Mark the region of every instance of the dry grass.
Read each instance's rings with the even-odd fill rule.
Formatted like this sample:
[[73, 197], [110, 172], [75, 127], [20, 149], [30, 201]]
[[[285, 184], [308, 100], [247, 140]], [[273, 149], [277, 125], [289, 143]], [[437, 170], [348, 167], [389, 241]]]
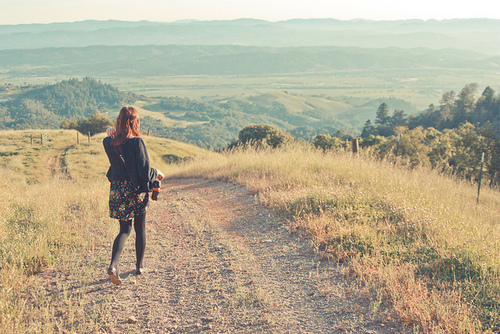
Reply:
[[[117, 225], [108, 216], [107, 204], [109, 185], [105, 177], [109, 163], [102, 147], [103, 134], [93, 137], [89, 144], [86, 137], [80, 135], [80, 144], [76, 144], [76, 132], [67, 130], [53, 131], [0, 131], [0, 230], [0, 333], [46, 332], [99, 332], [108, 331], [107, 318], [109, 314], [106, 304], [96, 304], [88, 301], [83, 288], [81, 293], [72, 293], [66, 279], [56, 278], [54, 291], [48, 294], [35, 275], [48, 266], [80, 268], [72, 277], [83, 287], [91, 271], [102, 265], [102, 259], [89, 259], [88, 254], [94, 254], [94, 249], [105, 246], [107, 251]], [[166, 156], [175, 156], [181, 159], [191, 155], [202, 155], [204, 151], [195, 147], [146, 136], [145, 140], [151, 152], [152, 165], [163, 170], [167, 169]], [[40, 145], [41, 133], [48, 133], [50, 141], [48, 145]], [[30, 136], [33, 132], [34, 146], [30, 142]]]
[[[291, 219], [300, 228], [312, 234], [321, 253], [349, 264], [350, 270], [345, 273], [357, 277], [368, 287], [377, 291], [377, 296], [391, 302], [400, 319], [429, 333], [475, 333], [500, 330], [499, 247], [500, 194], [490, 189], [482, 190], [480, 204], [476, 205], [477, 189], [468, 183], [454, 181], [427, 170], [409, 170], [365, 157], [353, 158], [350, 154], [340, 153], [325, 154], [304, 146], [289, 147], [278, 150], [241, 150], [222, 155], [210, 154], [192, 147], [156, 138], [145, 138], [153, 165], [171, 176], [197, 176], [220, 179], [242, 184], [259, 195], [260, 200]], [[48, 265], [70, 263], [78, 251], [109, 243], [111, 220], [107, 218], [107, 200], [108, 184], [104, 177], [108, 164], [102, 148], [102, 135], [95, 138], [90, 144], [81, 138], [81, 144], [76, 144], [76, 131], [49, 131], [50, 145], [29, 145], [29, 131], [5, 131], [0, 134], [0, 190], [0, 332], [77, 332], [106, 331], [107, 307], [83, 308], [85, 295], [70, 295], [62, 283], [59, 295], [48, 297], [32, 275]], [[178, 165], [168, 165], [165, 161], [182, 160], [192, 156], [199, 157]], [[41, 132], [33, 131], [36, 139]], [[378, 299], [372, 303], [375, 310]]]
[[476, 205], [477, 189], [470, 184], [449, 179], [429, 170], [409, 170], [365, 157], [355, 157], [346, 153], [322, 153], [303, 145], [276, 150], [241, 150], [223, 155], [197, 160], [171, 171], [170, 176], [200, 176], [225, 180], [242, 184], [259, 195], [260, 200], [290, 218], [302, 229], [312, 234], [322, 253], [350, 264], [353, 275], [377, 289], [393, 304], [401, 320], [428, 333], [472, 333], [500, 330], [500, 287], [498, 281], [500, 250], [498, 242], [500, 235], [500, 193], [487, 188], [482, 192], [480, 204]]

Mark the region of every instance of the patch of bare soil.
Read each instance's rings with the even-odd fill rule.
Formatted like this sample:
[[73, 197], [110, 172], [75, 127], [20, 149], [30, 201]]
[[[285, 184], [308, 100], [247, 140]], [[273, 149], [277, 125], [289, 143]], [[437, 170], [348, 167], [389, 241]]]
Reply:
[[[344, 333], [397, 333], [410, 332], [408, 328], [393, 320], [390, 309], [373, 299], [374, 294], [343, 275], [343, 268], [335, 263], [323, 260], [314, 253], [312, 243], [306, 237], [290, 232], [289, 224], [283, 221], [272, 211], [260, 205], [254, 196], [243, 187], [223, 182], [199, 179], [176, 179], [163, 182], [158, 202], [152, 202], [148, 210], [147, 241], [145, 262], [146, 272], [140, 276], [135, 275], [134, 237], [130, 237], [120, 261], [120, 274], [124, 284], [114, 287], [106, 276], [107, 262], [100, 260], [102, 267], [92, 273], [91, 282], [82, 287], [74, 286], [75, 290], [84, 289], [86, 295], [84, 307], [101, 303], [110, 306], [105, 328], [114, 333]], [[103, 250], [109, 258], [112, 246], [110, 246], [99, 251], [101, 259]]]

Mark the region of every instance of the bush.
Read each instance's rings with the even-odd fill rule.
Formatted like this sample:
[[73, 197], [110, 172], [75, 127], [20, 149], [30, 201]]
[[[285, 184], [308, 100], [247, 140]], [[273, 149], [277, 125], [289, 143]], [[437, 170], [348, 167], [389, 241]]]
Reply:
[[269, 146], [275, 148], [279, 147], [283, 145], [292, 141], [293, 137], [288, 133], [280, 130], [273, 126], [264, 124], [258, 125], [249, 125], [244, 128], [239, 132], [238, 141], [233, 143], [228, 147], [231, 148], [240, 145], [250, 144], [260, 146]]
[[93, 136], [98, 133], [105, 132], [108, 127], [111, 127], [115, 124], [112, 120], [105, 116], [96, 112], [91, 116], [81, 121], [74, 119], [64, 121], [61, 125], [61, 128], [66, 129], [74, 129], [78, 131], [83, 134], [91, 133], [89, 134]]
[[332, 137], [329, 135], [319, 134], [321, 135], [316, 136], [313, 143], [316, 148], [321, 148], [324, 150], [330, 150], [334, 149], [334, 150], [343, 148], [344, 150], [347, 146], [346, 141], [341, 139], [337, 137]]

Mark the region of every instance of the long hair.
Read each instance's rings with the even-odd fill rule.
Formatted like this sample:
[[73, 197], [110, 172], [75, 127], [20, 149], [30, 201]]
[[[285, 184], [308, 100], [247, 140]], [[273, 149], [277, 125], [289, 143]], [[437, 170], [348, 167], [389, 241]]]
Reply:
[[134, 137], [140, 137], [140, 122], [138, 112], [134, 107], [126, 106], [121, 109], [116, 121], [116, 127], [115, 125], [116, 132], [115, 136], [113, 140], [113, 145], [116, 146], [124, 143], [128, 137], [136, 136]]

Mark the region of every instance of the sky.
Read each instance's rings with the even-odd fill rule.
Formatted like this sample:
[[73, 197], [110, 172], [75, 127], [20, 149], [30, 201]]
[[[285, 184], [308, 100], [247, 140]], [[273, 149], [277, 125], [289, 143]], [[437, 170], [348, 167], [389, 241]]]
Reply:
[[227, 20], [241, 18], [250, 18], [279, 21], [297, 18], [331, 18], [345, 20], [360, 18], [378, 20], [419, 19], [433, 19], [441, 20], [455, 18], [493, 18], [500, 19], [500, 10], [494, 8], [494, 0], [456, 1], [458, 0], [0, 0], [0, 25], [11, 24], [66, 22], [89, 20], [116, 20], [137, 21], [144, 20], [162, 22], [193, 19], [200, 20]]

